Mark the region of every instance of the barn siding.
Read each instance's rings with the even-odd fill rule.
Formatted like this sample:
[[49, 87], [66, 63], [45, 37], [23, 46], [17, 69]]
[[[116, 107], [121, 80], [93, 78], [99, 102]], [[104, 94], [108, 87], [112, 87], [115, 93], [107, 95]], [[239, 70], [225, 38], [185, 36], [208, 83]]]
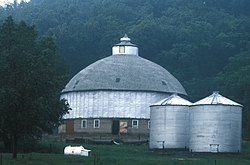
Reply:
[[73, 92], [62, 94], [61, 99], [66, 98], [69, 104], [72, 109], [69, 114], [64, 115], [64, 119], [85, 118], [132, 118], [145, 119], [149, 119], [150, 115], [150, 110], [149, 106], [154, 103], [167, 97], [169, 94], [164, 93], [150, 92], [126, 91], [92, 91], [88, 92]]

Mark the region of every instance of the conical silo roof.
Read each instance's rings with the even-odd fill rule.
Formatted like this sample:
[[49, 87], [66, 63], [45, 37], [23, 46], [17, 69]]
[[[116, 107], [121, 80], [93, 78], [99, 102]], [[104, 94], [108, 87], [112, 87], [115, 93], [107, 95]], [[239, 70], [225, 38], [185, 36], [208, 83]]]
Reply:
[[188, 106], [193, 104], [189, 101], [181, 97], [176, 94], [174, 94], [170, 96], [156, 103], [155, 103], [152, 105], [150, 106], [154, 106], [169, 105], [179, 105]]
[[218, 91], [214, 91], [216, 92], [213, 92], [213, 94], [209, 96], [194, 103], [192, 104], [195, 105], [218, 105], [216, 104], [225, 105], [241, 106], [242, 106], [242, 105], [235, 102], [221, 95], [220, 95]]

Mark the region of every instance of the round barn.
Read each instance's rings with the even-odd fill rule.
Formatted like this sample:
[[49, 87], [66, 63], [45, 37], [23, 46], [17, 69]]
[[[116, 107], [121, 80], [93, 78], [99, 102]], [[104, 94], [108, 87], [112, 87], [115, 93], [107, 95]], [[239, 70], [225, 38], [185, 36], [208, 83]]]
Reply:
[[169, 96], [174, 93], [182, 95], [186, 95], [185, 90], [177, 79], [161, 66], [139, 56], [137, 46], [131, 43], [126, 34], [120, 41], [120, 42], [112, 47], [112, 55], [95, 62], [79, 72], [70, 80], [61, 93], [61, 99], [66, 98], [72, 110], [64, 116], [64, 124], [59, 127], [59, 133], [66, 135], [68, 137], [110, 138], [119, 137], [135, 140], [139, 140], [148, 139], [149, 135], [150, 120], [150, 105]]

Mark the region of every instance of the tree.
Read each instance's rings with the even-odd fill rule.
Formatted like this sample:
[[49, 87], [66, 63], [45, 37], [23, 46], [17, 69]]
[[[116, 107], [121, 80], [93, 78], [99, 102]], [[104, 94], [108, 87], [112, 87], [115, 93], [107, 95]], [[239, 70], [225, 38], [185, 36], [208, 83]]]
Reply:
[[70, 109], [65, 100], [59, 100], [60, 91], [63, 87], [64, 83], [67, 78], [66, 70], [63, 64], [59, 60], [56, 54], [56, 48], [54, 43], [52, 37], [49, 37], [38, 39], [35, 28], [36, 27], [27, 25], [25, 22], [15, 23], [11, 17], [8, 17], [0, 27], [0, 104], [0, 134], [4, 142], [7, 149], [13, 153], [13, 158], [17, 158], [17, 145], [20, 138], [33, 137], [31, 138], [39, 137], [44, 131], [49, 132], [58, 125], [62, 116]]

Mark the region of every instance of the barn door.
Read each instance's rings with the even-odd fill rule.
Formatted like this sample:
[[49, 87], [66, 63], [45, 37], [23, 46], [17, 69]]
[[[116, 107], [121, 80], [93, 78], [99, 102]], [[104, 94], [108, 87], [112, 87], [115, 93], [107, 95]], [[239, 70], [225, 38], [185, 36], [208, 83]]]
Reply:
[[120, 124], [119, 120], [113, 120], [112, 123], [112, 134], [114, 135], [118, 135], [119, 134]]
[[219, 144], [210, 144], [210, 152], [216, 153], [219, 152]]
[[120, 133], [123, 134], [127, 134], [128, 130], [128, 125], [127, 121], [121, 121], [120, 124]]
[[74, 120], [67, 120], [66, 123], [66, 134], [73, 134], [74, 132]]

